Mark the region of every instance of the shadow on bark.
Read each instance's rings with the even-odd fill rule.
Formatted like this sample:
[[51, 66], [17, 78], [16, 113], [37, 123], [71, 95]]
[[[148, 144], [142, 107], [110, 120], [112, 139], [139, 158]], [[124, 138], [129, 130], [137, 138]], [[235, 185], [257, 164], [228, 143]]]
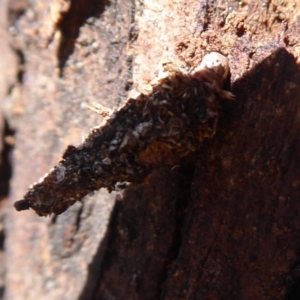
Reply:
[[9, 126], [8, 122], [4, 118], [4, 123], [3, 134], [1, 138], [4, 139], [0, 142], [3, 144], [3, 148], [1, 152], [0, 153], [0, 201], [9, 196], [9, 187], [10, 179], [12, 175], [12, 167], [11, 154], [13, 147], [13, 140], [12, 142], [15, 132]]
[[[168, 275], [167, 271], [173, 260], [177, 257], [181, 242], [181, 229], [187, 203], [190, 199], [190, 186], [194, 170], [194, 166], [188, 164], [183, 167], [179, 166], [171, 171], [164, 168], [155, 171], [149, 182], [146, 186], [140, 185], [131, 185], [125, 189], [123, 198], [117, 201], [111, 217], [106, 238], [101, 244], [90, 267], [90, 276], [82, 293], [80, 299], [101, 299], [109, 296], [110, 292], [103, 290], [103, 282], [109, 285], [113, 294], [117, 294], [120, 298], [129, 296], [127, 288], [132, 287], [136, 290], [132, 296], [150, 299], [159, 297], [163, 283]], [[119, 273], [118, 267], [125, 270], [124, 277], [111, 281], [108, 277], [115, 278], [114, 272]], [[115, 257], [120, 257], [116, 265]], [[143, 228], [144, 235], [140, 237], [141, 231]], [[118, 243], [122, 247], [115, 247]], [[153, 279], [148, 280], [148, 276]]]
[[61, 37], [57, 55], [58, 57], [60, 73], [60, 76], [62, 76], [63, 70], [66, 62], [71, 54], [73, 53], [76, 40], [79, 35], [80, 29], [88, 19], [92, 17], [99, 18], [109, 4], [109, 0], [72, 0], [69, 10], [65, 14], [64, 12], [58, 22], [57, 27], [61, 32]]
[[299, 196], [300, 190], [300, 146], [299, 142], [300, 122], [300, 72], [293, 56], [284, 49], [279, 49], [232, 85], [237, 102], [224, 104], [223, 111], [215, 138], [205, 142], [199, 152], [190, 157], [188, 163], [172, 170], [160, 169], [155, 171], [147, 185], [133, 185], [124, 190], [124, 199], [117, 201], [109, 223], [107, 234], [90, 265], [88, 279], [79, 299], [280, 299], [293, 300], [299, 295], [299, 279], [298, 264], [299, 260], [300, 212]]
[[14, 139], [15, 131], [10, 127], [6, 118], [3, 118], [3, 128], [0, 127], [0, 177], [0, 299], [4, 299], [5, 287], [5, 277], [6, 273], [5, 266], [5, 260], [4, 249], [6, 234], [6, 228], [5, 226], [8, 197], [10, 193], [10, 181], [12, 174], [13, 169], [12, 162], [12, 157], [11, 159], [14, 143]]

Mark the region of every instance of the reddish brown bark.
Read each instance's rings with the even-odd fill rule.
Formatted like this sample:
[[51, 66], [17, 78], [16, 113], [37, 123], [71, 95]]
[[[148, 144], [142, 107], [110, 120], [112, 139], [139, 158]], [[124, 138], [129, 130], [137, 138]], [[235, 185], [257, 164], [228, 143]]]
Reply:
[[[299, 48], [299, 3], [295, 1], [169, 1], [70, 1], [57, 0], [48, 3], [32, 0], [27, 5], [11, 6], [10, 13], [14, 37], [10, 38], [21, 65], [25, 62], [25, 73], [21, 80], [10, 81], [12, 87], [1, 94], [1, 103], [15, 103], [3, 106], [5, 118], [18, 130], [13, 163], [14, 175], [11, 182], [10, 203], [6, 210], [6, 299], [296, 299], [299, 294], [299, 162]], [[146, 185], [129, 185], [118, 194], [108, 194], [103, 189], [91, 198], [75, 205], [59, 217], [39, 218], [32, 212], [18, 213], [13, 211], [12, 203], [22, 197], [28, 186], [50, 169], [60, 158], [67, 145], [79, 143], [82, 135], [101, 121], [100, 117], [84, 108], [84, 104], [95, 101], [111, 108], [124, 101], [132, 84], [134, 88], [145, 89], [157, 71], [160, 61], [168, 59], [181, 66], [195, 67], [206, 53], [217, 50], [230, 58], [232, 91], [236, 96], [236, 102], [224, 105], [215, 138], [204, 143], [201, 151], [193, 154], [176, 167], [155, 170]]]

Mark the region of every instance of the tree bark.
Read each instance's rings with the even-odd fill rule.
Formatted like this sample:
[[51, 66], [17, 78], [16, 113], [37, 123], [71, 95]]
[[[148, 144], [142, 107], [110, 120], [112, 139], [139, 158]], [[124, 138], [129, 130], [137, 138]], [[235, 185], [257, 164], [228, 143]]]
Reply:
[[[299, 132], [300, 74], [299, 66], [300, 48], [299, 1], [223, 1], [191, 0], [187, 1], [83, 0], [74, 1], [0, 0], [6, 4], [7, 22], [2, 27], [9, 28], [10, 36], [3, 32], [3, 41], [9, 42], [13, 50], [1, 58], [2, 71], [1, 84], [6, 87], [0, 94], [4, 119], [17, 132], [12, 163], [14, 171], [11, 181], [8, 205], [2, 209], [4, 215], [5, 249], [4, 299], [254, 299], [298, 299], [300, 294], [299, 256], [300, 210], [299, 198], [300, 182], [299, 162], [300, 156]], [[31, 211], [19, 213], [12, 209], [13, 202], [22, 198], [30, 184], [37, 181], [57, 163], [68, 145], [79, 144], [90, 128], [101, 123], [103, 118], [85, 107], [95, 102], [109, 108], [119, 108], [132, 90], [144, 90], [155, 76], [162, 61], [171, 61], [183, 68], [189, 69], [197, 66], [205, 54], [212, 51], [220, 52], [230, 59], [231, 77], [227, 84], [235, 96], [235, 101], [222, 104], [222, 113], [215, 137], [204, 141], [200, 149], [172, 168], [157, 168], [144, 185], [129, 184], [110, 194], [102, 190], [74, 205], [61, 215], [41, 219]]]

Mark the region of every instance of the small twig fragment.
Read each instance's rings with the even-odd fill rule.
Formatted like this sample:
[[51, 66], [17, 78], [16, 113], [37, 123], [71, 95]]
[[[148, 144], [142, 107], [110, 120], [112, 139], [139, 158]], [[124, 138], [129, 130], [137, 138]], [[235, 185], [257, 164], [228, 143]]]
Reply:
[[113, 110], [105, 107], [99, 103], [92, 103], [92, 106], [88, 105], [86, 107], [91, 110], [95, 112], [104, 117], [109, 117], [107, 116], [111, 115]]

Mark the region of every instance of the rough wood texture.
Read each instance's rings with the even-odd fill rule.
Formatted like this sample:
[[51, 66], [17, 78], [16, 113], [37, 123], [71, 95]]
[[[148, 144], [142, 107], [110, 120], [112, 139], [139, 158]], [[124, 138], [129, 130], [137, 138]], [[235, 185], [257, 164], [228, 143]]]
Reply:
[[20, 199], [29, 185], [46, 173], [60, 158], [67, 145], [78, 144], [90, 128], [102, 122], [100, 117], [85, 108], [86, 104], [97, 102], [111, 108], [125, 101], [129, 88], [144, 89], [155, 74], [161, 61], [168, 60], [187, 68], [196, 66], [207, 52], [218, 51], [229, 56], [231, 70], [231, 85], [236, 98], [234, 103], [224, 105], [215, 139], [205, 142], [200, 152], [192, 154], [184, 163], [171, 169], [156, 169], [146, 185], [131, 185], [113, 195], [102, 191], [76, 205], [60, 216], [46, 219], [39, 218], [32, 212], [16, 213], [10, 205], [7, 210], [5, 230], [6, 234], [6, 299], [278, 299], [298, 299], [300, 293], [299, 258], [299, 185], [300, 181], [299, 164], [300, 42], [299, 1], [209, 1], [205, 0], [175, 1], [168, 0], [152, 1], [62, 1], [15, 1], [9, 1], [9, 7], [13, 48], [21, 66], [25, 65], [25, 73], [16, 71], [8, 90], [1, 94], [1, 103], [7, 93], [6, 103], [15, 103], [3, 106], [4, 115], [18, 131], [14, 157], [14, 174], [11, 184], [10, 202]]

